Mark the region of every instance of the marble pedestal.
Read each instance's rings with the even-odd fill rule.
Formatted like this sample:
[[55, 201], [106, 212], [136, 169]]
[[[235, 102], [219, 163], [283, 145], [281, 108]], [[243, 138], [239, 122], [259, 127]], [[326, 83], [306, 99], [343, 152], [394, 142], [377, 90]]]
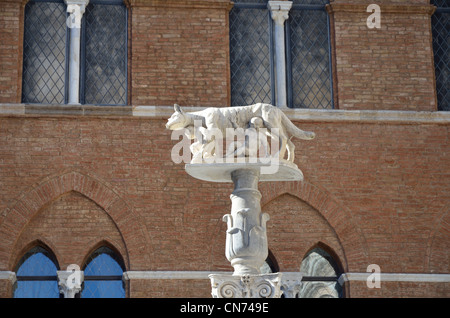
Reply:
[[[200, 164], [187, 164], [185, 168], [186, 172], [195, 178], [212, 182], [234, 182], [234, 190], [230, 196], [232, 204], [230, 214], [225, 214], [223, 218], [227, 225], [225, 254], [234, 269], [234, 273], [229, 275], [210, 275], [213, 297], [281, 297], [280, 289], [281, 273], [262, 275], [260, 269], [263, 265], [268, 255], [266, 224], [270, 218], [267, 213], [262, 213], [260, 204], [261, 194], [258, 189], [258, 182], [263, 181], [298, 181], [303, 179], [303, 175], [296, 165], [286, 161], [279, 161], [275, 169], [264, 169], [270, 166], [258, 163], [222, 163]], [[272, 173], [261, 173], [267, 171]]]

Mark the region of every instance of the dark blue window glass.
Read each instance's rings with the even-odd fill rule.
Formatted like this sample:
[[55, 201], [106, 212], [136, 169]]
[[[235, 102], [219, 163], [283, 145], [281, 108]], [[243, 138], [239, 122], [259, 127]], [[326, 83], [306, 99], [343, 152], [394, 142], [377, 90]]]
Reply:
[[34, 247], [23, 256], [16, 269], [17, 280], [14, 293], [14, 298], [59, 298], [60, 295], [58, 287], [56, 274], [58, 267], [55, 259], [47, 250], [42, 247]]
[[450, 111], [450, 1], [446, 0], [432, 0], [431, 3], [437, 7], [435, 12], [431, 18], [432, 22], [433, 45], [436, 83], [436, 90], [438, 106], [438, 110], [445, 111]]
[[114, 251], [107, 247], [102, 247], [98, 249], [90, 256], [84, 269], [84, 287], [81, 293], [81, 298], [125, 298], [125, 290], [122, 278], [124, 267], [123, 261]]

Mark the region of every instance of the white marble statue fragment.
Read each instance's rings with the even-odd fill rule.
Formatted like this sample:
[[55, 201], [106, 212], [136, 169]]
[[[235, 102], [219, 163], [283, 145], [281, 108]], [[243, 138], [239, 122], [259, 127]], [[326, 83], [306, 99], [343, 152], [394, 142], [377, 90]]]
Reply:
[[[303, 131], [292, 123], [282, 110], [269, 104], [258, 103], [253, 105], [217, 108], [213, 107], [194, 112], [185, 112], [178, 104], [173, 105], [175, 111], [168, 121], [165, 127], [171, 130], [185, 129], [189, 138], [197, 140], [190, 147], [193, 157], [191, 163], [202, 163], [204, 159], [218, 157], [240, 156], [250, 157], [256, 155], [256, 150], [259, 155], [267, 156], [269, 152], [267, 137], [277, 140], [278, 149], [275, 153], [282, 161], [287, 156], [287, 161], [293, 163], [295, 146], [291, 139], [294, 137], [309, 141], [315, 137], [314, 132]], [[218, 140], [217, 136], [227, 136], [230, 130], [235, 131], [245, 131], [245, 140], [232, 143], [226, 147], [225, 156], [220, 148], [222, 140]], [[250, 147], [253, 141], [255, 147]]]

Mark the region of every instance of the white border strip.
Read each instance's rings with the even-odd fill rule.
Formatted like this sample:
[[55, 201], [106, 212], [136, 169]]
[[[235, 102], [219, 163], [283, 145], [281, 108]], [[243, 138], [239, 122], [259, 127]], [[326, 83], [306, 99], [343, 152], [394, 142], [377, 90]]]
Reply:
[[[209, 279], [209, 274], [233, 274], [230, 272], [220, 272], [198, 271], [128, 271], [123, 273], [124, 280], [139, 279], [160, 279], [164, 280], [177, 279]], [[380, 277], [381, 281], [389, 281], [393, 282], [397, 281], [406, 282], [436, 282], [441, 283], [450, 282], [450, 274], [438, 274], [416, 273], [380, 273]], [[344, 273], [339, 277], [338, 281], [341, 285], [348, 281], [366, 281], [372, 273]], [[301, 279], [303, 274], [299, 272], [281, 272], [283, 279], [288, 279], [296, 280]]]
[[[219, 271], [215, 272], [205, 271], [128, 271], [123, 273], [123, 280], [142, 279], [158, 279], [165, 280], [178, 279], [182, 280], [193, 279], [209, 279], [209, 275], [214, 274], [232, 274], [231, 272]], [[391, 282], [421, 282], [442, 283], [446, 283], [450, 282], [450, 274], [439, 274], [417, 273], [380, 273], [380, 281]], [[341, 285], [348, 281], [366, 281], [372, 273], [353, 273], [344, 273], [339, 277], [338, 281]], [[301, 280], [303, 274], [299, 272], [281, 272], [283, 279], [292, 280]], [[14, 283], [16, 279], [16, 274], [11, 271], [0, 271], [0, 280], [9, 280]]]
[[25, 105], [23, 104], [0, 104], [0, 115], [21, 115], [25, 114]]
[[16, 273], [11, 271], [0, 271], [0, 280], [8, 280], [12, 282], [13, 284], [16, 280]]
[[446, 124], [450, 123], [450, 112], [440, 111], [429, 112], [421, 111], [401, 111], [379, 110], [342, 110], [308, 109], [288, 109], [284, 111], [292, 121], [313, 121], [336, 122], [356, 122], [379, 123], [409, 123]]
[[198, 271], [128, 271], [123, 273], [123, 280], [142, 279], [160, 279], [164, 280], [179, 279], [183, 280], [186, 279], [209, 279], [208, 275], [213, 274], [232, 274], [229, 272], [220, 272]]
[[[380, 282], [422, 282], [443, 283], [450, 282], [450, 274], [437, 274], [415, 273], [380, 273]], [[348, 281], [366, 281], [374, 273], [344, 273], [339, 277], [338, 281], [341, 285]]]
[[[430, 124], [450, 124], [450, 111], [434, 111], [430, 112], [424, 111], [364, 110], [350, 110], [308, 109], [297, 109], [283, 108], [283, 110], [290, 119], [294, 121], [346, 122], [381, 123], [398, 123], [413, 124], [417, 123]], [[28, 106], [25, 104], [0, 104], [0, 116], [17, 115], [27, 115], [27, 107], [31, 107], [33, 115], [40, 115], [45, 116], [60, 115], [81, 116], [77, 112], [75, 115], [72, 109], [66, 105], [32, 105]], [[169, 118], [173, 112], [173, 106], [124, 106], [130, 108], [130, 113], [124, 112], [112, 115], [116, 116], [122, 116], [154, 118]], [[112, 113], [103, 106], [89, 106], [89, 114], [108, 117]], [[182, 108], [187, 112], [200, 111], [207, 107], [200, 107], [186, 106]], [[41, 111], [38, 110], [42, 107]]]
[[[283, 112], [292, 120], [297, 121], [314, 121], [337, 122], [379, 122], [384, 123], [388, 122], [395, 123], [418, 123], [441, 124], [450, 124], [450, 112], [442, 111], [429, 112], [423, 111], [419, 112], [415, 111], [400, 111], [378, 110], [339, 110], [317, 109], [297, 109], [283, 108]], [[165, 106], [135, 106], [133, 109], [133, 116], [142, 117], [160, 117], [169, 118], [173, 112], [173, 107]], [[203, 110], [206, 107], [182, 107], [185, 111], [190, 112]]]
[[[223, 275], [225, 274], [232, 275], [232, 272], [218, 271], [214, 272], [206, 271], [128, 271], [123, 273], [123, 280], [140, 279], [160, 279], [164, 280], [179, 279], [183, 280], [192, 279], [209, 279], [209, 275], [214, 274]], [[303, 274], [299, 272], [282, 272], [283, 279], [292, 280], [301, 280]]]

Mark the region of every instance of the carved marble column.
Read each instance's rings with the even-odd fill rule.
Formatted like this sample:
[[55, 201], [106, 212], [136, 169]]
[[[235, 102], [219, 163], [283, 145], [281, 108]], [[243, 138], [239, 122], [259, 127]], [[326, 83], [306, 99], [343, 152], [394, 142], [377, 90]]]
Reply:
[[79, 98], [80, 82], [80, 54], [81, 32], [81, 22], [85, 9], [89, 2], [89, 0], [64, 0], [67, 5], [67, 12], [70, 14], [67, 20], [67, 25], [70, 29], [69, 74], [69, 91], [68, 104], [79, 104], [80, 102]]
[[230, 262], [234, 269], [234, 275], [244, 275], [249, 274], [256, 275], [261, 273], [260, 269], [268, 255], [268, 250], [266, 228], [266, 223], [269, 219], [268, 213], [261, 213], [261, 205], [260, 207], [261, 194], [258, 190], [259, 174], [259, 169], [241, 169], [232, 172], [231, 177], [235, 187], [233, 192], [230, 197], [232, 202], [231, 214], [227, 214], [222, 218], [227, 224], [227, 228], [225, 253], [227, 258]]
[[64, 298], [75, 298], [75, 295], [80, 292], [82, 287], [82, 283], [84, 279], [84, 272], [76, 269], [72, 270], [69, 269], [65, 271], [57, 271], [58, 285], [60, 293], [64, 294]]
[[281, 107], [287, 107], [287, 97], [286, 74], [286, 65], [285, 42], [284, 22], [289, 18], [289, 11], [292, 6], [292, 1], [268, 1], [268, 7], [271, 12], [271, 16], [275, 23], [274, 32], [275, 51], [276, 85], [276, 106]]

